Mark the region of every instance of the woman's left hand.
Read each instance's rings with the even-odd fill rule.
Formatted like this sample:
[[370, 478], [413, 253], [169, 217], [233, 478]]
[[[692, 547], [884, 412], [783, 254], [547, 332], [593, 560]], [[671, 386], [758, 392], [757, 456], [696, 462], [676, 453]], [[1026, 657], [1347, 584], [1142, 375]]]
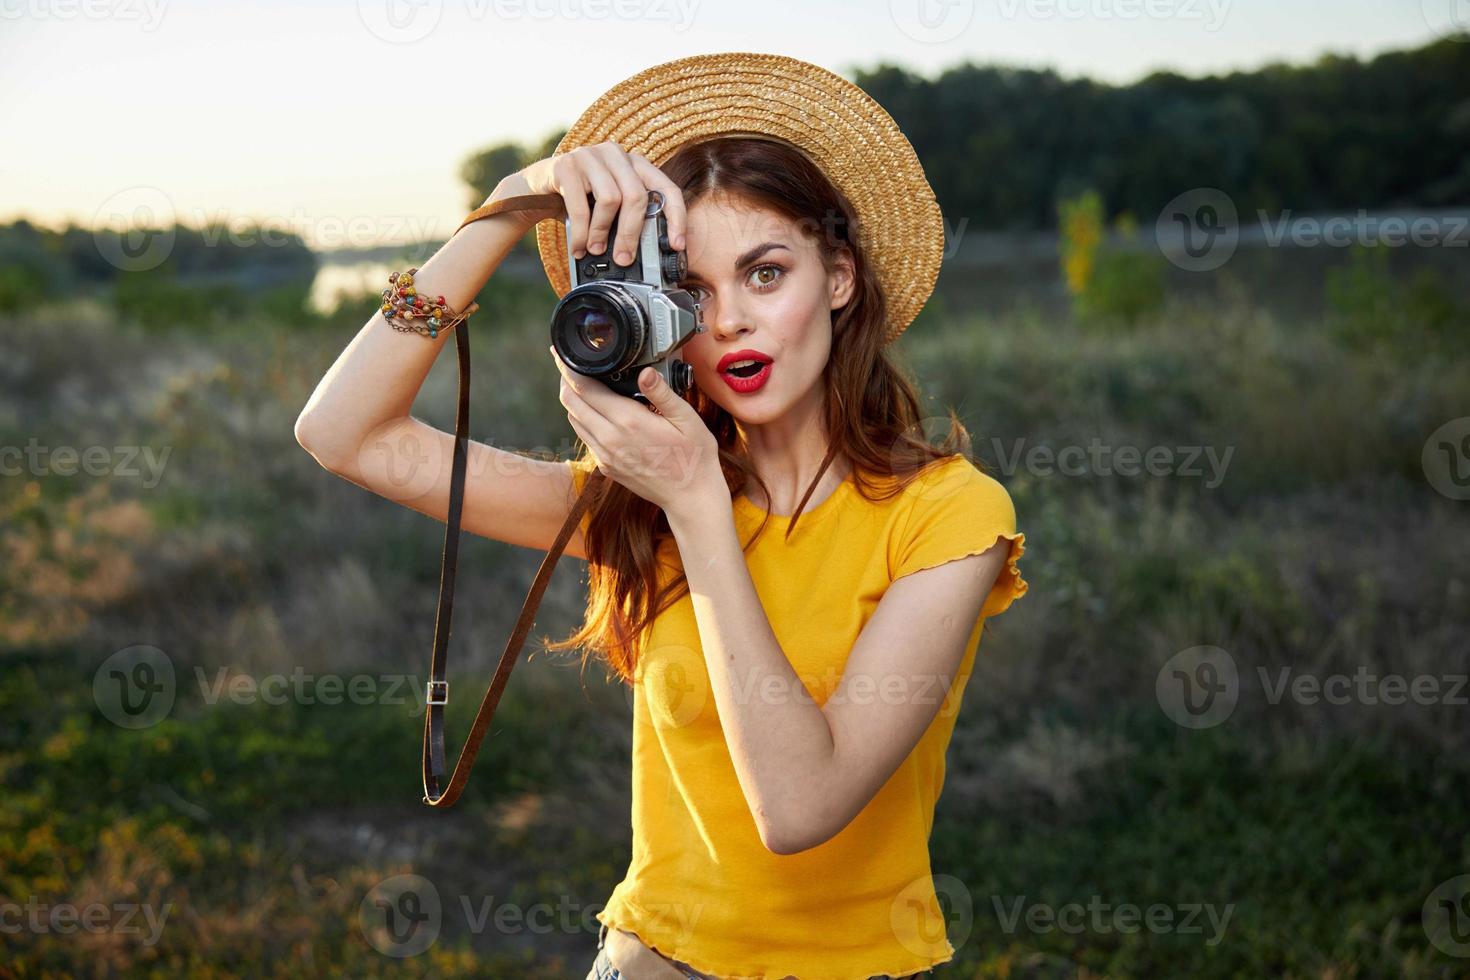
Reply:
[[548, 348], [561, 376], [560, 401], [575, 432], [588, 445], [605, 475], [674, 516], [676, 511], [693, 511], [702, 503], [701, 494], [729, 493], [720, 468], [717, 441], [695, 409], [674, 391], [654, 368], [644, 367], [639, 374], [639, 389], [658, 412], [634, 399], [611, 390], [604, 383], [569, 369], [552, 348]]

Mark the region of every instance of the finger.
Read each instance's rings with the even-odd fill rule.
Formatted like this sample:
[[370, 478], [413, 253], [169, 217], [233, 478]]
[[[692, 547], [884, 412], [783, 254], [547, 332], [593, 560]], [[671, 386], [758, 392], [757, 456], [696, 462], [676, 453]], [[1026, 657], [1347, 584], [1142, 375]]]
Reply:
[[562, 375], [562, 385], [557, 393], [563, 407], [582, 415], [582, 423], [606, 436], [620, 425], [619, 416], [627, 409], [623, 405], [627, 400], [596, 379], [578, 373], [566, 366], [553, 348], [551, 355]]
[[588, 231], [588, 251], [593, 254], [604, 254], [612, 222], [622, 204], [622, 195], [617, 183], [602, 160], [590, 150], [583, 163], [583, 172], [595, 198]]
[[566, 410], [569, 421], [573, 421], [601, 443], [612, 441], [618, 427], [585, 400], [564, 378], [559, 393], [559, 400]]
[[608, 457], [603, 447], [596, 439], [577, 419], [569, 415], [568, 420], [577, 435], [591, 450], [596, 459], [600, 461]]
[[637, 414], [629, 411], [629, 398], [611, 389], [606, 383], [573, 370], [559, 358], [553, 347], [552, 354], [564, 380], [588, 406], [613, 425], [620, 426], [628, 425]]
[[693, 410], [669, 385], [658, 371], [651, 367], [644, 367], [638, 375], [639, 390], [645, 396], [660, 415], [677, 425], [683, 421]]
[[639, 239], [641, 235], [649, 196], [648, 191], [623, 150], [614, 143], [603, 144], [603, 158], [612, 176], [618, 183], [622, 197], [622, 206], [618, 214], [617, 231], [612, 250], [616, 262], [621, 265], [629, 265], [637, 252]]
[[589, 208], [587, 202], [588, 189], [585, 178], [575, 160], [570, 155], [563, 155], [557, 159], [554, 169], [570, 221], [567, 234], [568, 253], [575, 259], [579, 259], [585, 254], [589, 219]]
[[661, 191], [664, 198], [664, 211], [667, 218], [670, 242], [676, 250], [684, 250], [684, 237], [687, 224], [687, 211], [682, 192], [677, 184], [643, 155], [634, 152], [629, 154], [634, 169], [649, 189]]

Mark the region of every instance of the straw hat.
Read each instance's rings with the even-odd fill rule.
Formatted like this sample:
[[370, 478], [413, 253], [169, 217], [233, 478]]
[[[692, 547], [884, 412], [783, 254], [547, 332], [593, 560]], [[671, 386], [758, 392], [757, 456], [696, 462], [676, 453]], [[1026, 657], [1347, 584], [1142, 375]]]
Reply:
[[[610, 140], [629, 152], [639, 152], [659, 167], [684, 143], [728, 135], [753, 135], [785, 141], [805, 153], [843, 193], [856, 211], [856, 236], [866, 252], [883, 289], [888, 311], [887, 341], [892, 341], [912, 322], [934, 289], [944, 249], [944, 227], [940, 209], [914, 150], [890, 115], [858, 86], [819, 66], [781, 55], [745, 52], [729, 52], [692, 56], [653, 66], [616, 84], [596, 100], [571, 127], [555, 149], [557, 154]], [[538, 248], [549, 279], [559, 298], [569, 290], [564, 222], [544, 220], [537, 225]]]

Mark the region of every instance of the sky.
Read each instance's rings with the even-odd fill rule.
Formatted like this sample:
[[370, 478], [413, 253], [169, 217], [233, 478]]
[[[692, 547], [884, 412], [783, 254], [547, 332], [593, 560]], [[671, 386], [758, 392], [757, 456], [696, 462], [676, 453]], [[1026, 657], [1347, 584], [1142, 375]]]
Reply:
[[645, 67], [692, 54], [736, 50], [785, 53], [845, 75], [886, 61], [929, 76], [963, 61], [1030, 67], [1124, 84], [1160, 69], [1196, 76], [1281, 62], [1304, 63], [1328, 52], [1368, 57], [1385, 50], [1415, 47], [1470, 25], [1470, 0], [694, 0], [47, 0], [0, 0], [0, 130], [8, 135], [0, 159], [0, 223], [23, 217], [54, 228], [68, 219], [93, 228], [157, 220], [239, 227], [250, 221], [297, 232], [317, 248], [360, 247], [449, 235], [475, 203], [457, 173], [467, 156], [506, 139], [535, 144], [572, 122], [603, 90]]

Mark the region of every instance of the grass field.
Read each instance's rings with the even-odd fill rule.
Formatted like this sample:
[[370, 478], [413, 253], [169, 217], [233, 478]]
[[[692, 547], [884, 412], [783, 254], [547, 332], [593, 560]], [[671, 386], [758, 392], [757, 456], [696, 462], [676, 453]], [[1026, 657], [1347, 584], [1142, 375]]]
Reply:
[[[953, 403], [972, 431], [975, 452], [1011, 491], [1027, 541], [1028, 596], [992, 626], [958, 723], [930, 847], [958, 956], [938, 977], [1445, 977], [1470, 975], [1435, 916], [1470, 901], [1454, 878], [1470, 873], [1470, 690], [1462, 688], [1470, 623], [1470, 504], [1439, 492], [1423, 466], [1430, 433], [1470, 413], [1465, 307], [1363, 265], [1310, 315], [1283, 316], [1245, 287], [1171, 299], [1131, 327], [1086, 321], [1027, 304], [980, 313], [939, 297], [900, 345], [936, 416]], [[0, 446], [17, 447], [0, 492], [0, 711], [0, 903], [41, 910], [5, 935], [0, 975], [406, 975], [580, 978], [593, 960], [598, 910], [628, 862], [629, 699], [598, 671], [537, 651], [517, 668], [464, 801], [444, 815], [418, 801], [419, 706], [432, 635], [442, 526], [327, 474], [293, 440], [295, 414], [366, 312], [310, 325], [262, 315], [168, 327], [89, 301], [0, 318]], [[544, 353], [545, 298], [509, 288], [484, 298], [475, 325], [472, 437], [507, 448], [569, 456], [575, 449]], [[466, 538], [456, 602], [451, 746], [461, 738], [541, 557], [528, 549]], [[436, 940], [420, 956], [381, 953], [362, 910], [378, 883], [406, 873], [429, 879], [443, 903]], [[1235, 672], [1229, 717], [1201, 728], [1172, 721], [1166, 666], [1196, 647], [1217, 647]], [[108, 700], [108, 658], [139, 644], [162, 651], [177, 691], [163, 716], [131, 729]], [[560, 567], [531, 637], [562, 637], [576, 621], [584, 593], [580, 562]], [[455, 360], [445, 353], [414, 413], [452, 430]], [[56, 906], [105, 908], [106, 928], [84, 929], [49, 916]], [[1404, 704], [1391, 703], [1389, 677], [1420, 684]], [[1129, 451], [1157, 465], [1129, 476]]]

